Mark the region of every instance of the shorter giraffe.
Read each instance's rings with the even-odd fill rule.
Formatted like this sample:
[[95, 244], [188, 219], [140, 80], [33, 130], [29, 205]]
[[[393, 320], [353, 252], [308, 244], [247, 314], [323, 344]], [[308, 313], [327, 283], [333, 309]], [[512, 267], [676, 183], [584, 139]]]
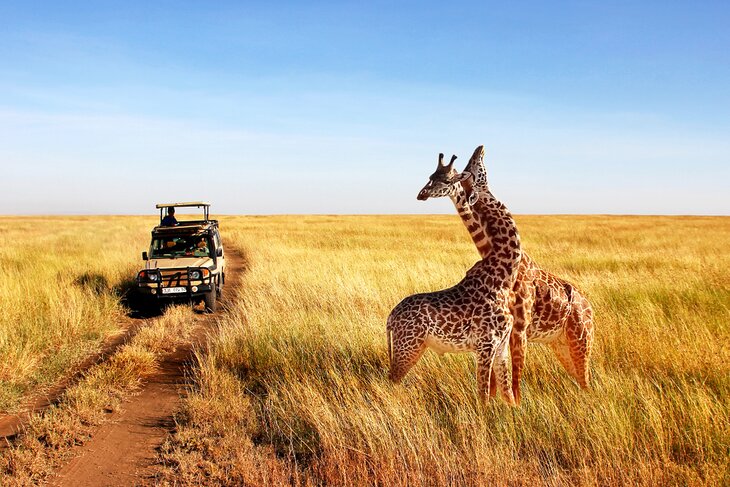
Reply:
[[[588, 365], [593, 339], [593, 313], [589, 302], [572, 284], [540, 268], [524, 251], [510, 302], [514, 321], [510, 344], [512, 363], [513, 392], [518, 403], [520, 396], [519, 381], [523, 367], [526, 342], [531, 341], [550, 345], [563, 366], [582, 388], [587, 388], [589, 379]], [[433, 197], [449, 196], [470, 233], [481, 256], [485, 257], [491, 250], [491, 235], [488, 229], [488, 215], [478, 209], [479, 193], [488, 192], [486, 169], [483, 162], [484, 150], [480, 145], [475, 151], [461, 176], [451, 167], [442, 164], [443, 155], [439, 154], [439, 163], [436, 170], [418, 196], [419, 201]]]
[[477, 380], [480, 399], [485, 402], [494, 389], [490, 381], [493, 366], [500, 391], [505, 402], [514, 405], [510, 373], [508, 344], [513, 322], [509, 307], [509, 296], [514, 284], [521, 255], [520, 239], [514, 220], [505, 206], [491, 195], [480, 199], [483, 210], [490, 213], [489, 228], [493, 243], [493, 251], [485, 258], [476, 263], [459, 283], [446, 290], [409, 296], [399, 303], [390, 314], [387, 324], [390, 364], [390, 379], [398, 383], [418, 360], [428, 347], [439, 353], [472, 351], [476, 353], [477, 363]]

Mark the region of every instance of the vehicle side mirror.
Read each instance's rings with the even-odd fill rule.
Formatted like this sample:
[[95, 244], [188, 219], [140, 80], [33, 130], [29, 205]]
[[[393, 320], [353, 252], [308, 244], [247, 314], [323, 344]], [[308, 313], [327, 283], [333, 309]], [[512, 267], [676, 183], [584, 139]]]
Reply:
[[142, 252], [142, 260], [146, 261], [149, 260], [148, 257], [148, 255], [146, 251]]
[[216, 251], [216, 256], [218, 257], [222, 257], [223, 255], [223, 250], [222, 248], [218, 248]]

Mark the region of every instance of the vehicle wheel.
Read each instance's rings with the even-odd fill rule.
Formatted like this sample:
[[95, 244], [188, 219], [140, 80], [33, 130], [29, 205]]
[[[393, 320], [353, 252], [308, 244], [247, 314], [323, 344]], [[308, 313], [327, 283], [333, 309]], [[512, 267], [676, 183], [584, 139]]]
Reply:
[[132, 312], [134, 316], [145, 317], [154, 316], [162, 314], [162, 303], [154, 297], [138, 294], [135, 299], [135, 303], [132, 307]]
[[209, 291], [203, 294], [205, 305], [205, 311], [211, 313], [216, 312], [217, 298], [217, 292], [215, 287]]

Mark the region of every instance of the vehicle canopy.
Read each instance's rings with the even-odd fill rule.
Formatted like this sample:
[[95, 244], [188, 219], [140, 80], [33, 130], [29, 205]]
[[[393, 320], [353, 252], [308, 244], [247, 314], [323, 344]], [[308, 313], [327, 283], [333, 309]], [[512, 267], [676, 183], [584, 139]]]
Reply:
[[161, 203], [156, 205], [156, 208], [160, 210], [160, 224], [161, 224], [168, 209], [171, 208], [203, 208], [203, 220], [196, 220], [181, 222], [179, 224], [194, 223], [204, 223], [212, 221], [209, 217], [210, 216], [209, 212], [210, 204], [206, 202], [196, 201], [194, 202]]

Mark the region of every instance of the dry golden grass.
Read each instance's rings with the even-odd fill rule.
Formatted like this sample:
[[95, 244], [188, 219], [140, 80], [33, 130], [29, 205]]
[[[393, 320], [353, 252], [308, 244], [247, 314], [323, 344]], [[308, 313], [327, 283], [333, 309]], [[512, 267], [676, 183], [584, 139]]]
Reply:
[[[697, 485], [727, 484], [730, 449], [730, 277], [730, 218], [518, 216], [525, 249], [543, 266], [577, 283], [592, 300], [596, 312], [597, 346], [593, 361], [593, 390], [580, 392], [544, 346], [529, 346], [522, 408], [511, 410], [497, 401], [484, 408], [477, 403], [473, 361], [469, 355], [425, 356], [399, 387], [387, 382], [387, 352], [384, 328], [388, 313], [405, 295], [454, 285], [478, 257], [457, 216], [397, 216], [323, 217], [225, 217], [220, 220], [226, 244], [244, 251], [249, 263], [238, 297], [200, 362], [195, 389], [185, 403], [177, 433], [168, 440], [162, 459], [166, 467], [159, 480], [171, 484], [221, 483], [370, 485], [503, 484], [603, 485], [621, 483]], [[119, 296], [139, 266], [139, 251], [146, 247], [154, 217], [0, 218], [0, 408], [13, 408], [32, 389], [57, 379], [115, 331], [124, 312]], [[54, 465], [52, 452], [82, 438], [98, 412], [114, 401], [116, 384], [134, 383], [145, 372], [146, 354], [129, 349], [132, 364], [108, 376], [100, 368], [80, 392], [69, 391], [61, 407], [82, 411], [76, 420], [53, 410], [38, 420], [26, 442], [2, 467], [16, 479], [31, 481]], [[160, 342], [152, 330], [138, 339]]]
[[453, 286], [478, 257], [465, 231], [455, 216], [243, 217], [222, 220], [227, 245], [241, 249], [250, 261], [236, 305], [213, 338], [197, 375], [197, 384], [180, 416], [178, 432], [168, 441], [162, 459], [167, 468], [160, 480], [169, 484], [224, 483], [275, 483], [357, 485], [511, 484], [602, 485], [623, 483], [716, 485], [728, 482], [728, 456], [730, 452], [730, 285], [727, 270], [730, 265], [730, 218], [555, 216], [517, 218], [526, 250], [543, 266], [577, 283], [591, 299], [596, 310], [597, 344], [592, 365], [593, 389], [581, 392], [544, 346], [529, 346], [522, 407], [513, 410], [495, 401], [484, 409], [477, 401], [472, 358], [468, 355], [437, 356], [428, 352], [401, 385], [393, 386], [386, 378], [388, 366], [384, 327], [388, 313], [405, 295]]
[[149, 243], [149, 232], [155, 218], [127, 217], [1, 217], [0, 222], [0, 350], [0, 411], [16, 410], [24, 396], [55, 381], [86, 356], [99, 347], [104, 338], [117, 331], [124, 314], [120, 299], [130, 279], [134, 278], [140, 261], [139, 254]]

